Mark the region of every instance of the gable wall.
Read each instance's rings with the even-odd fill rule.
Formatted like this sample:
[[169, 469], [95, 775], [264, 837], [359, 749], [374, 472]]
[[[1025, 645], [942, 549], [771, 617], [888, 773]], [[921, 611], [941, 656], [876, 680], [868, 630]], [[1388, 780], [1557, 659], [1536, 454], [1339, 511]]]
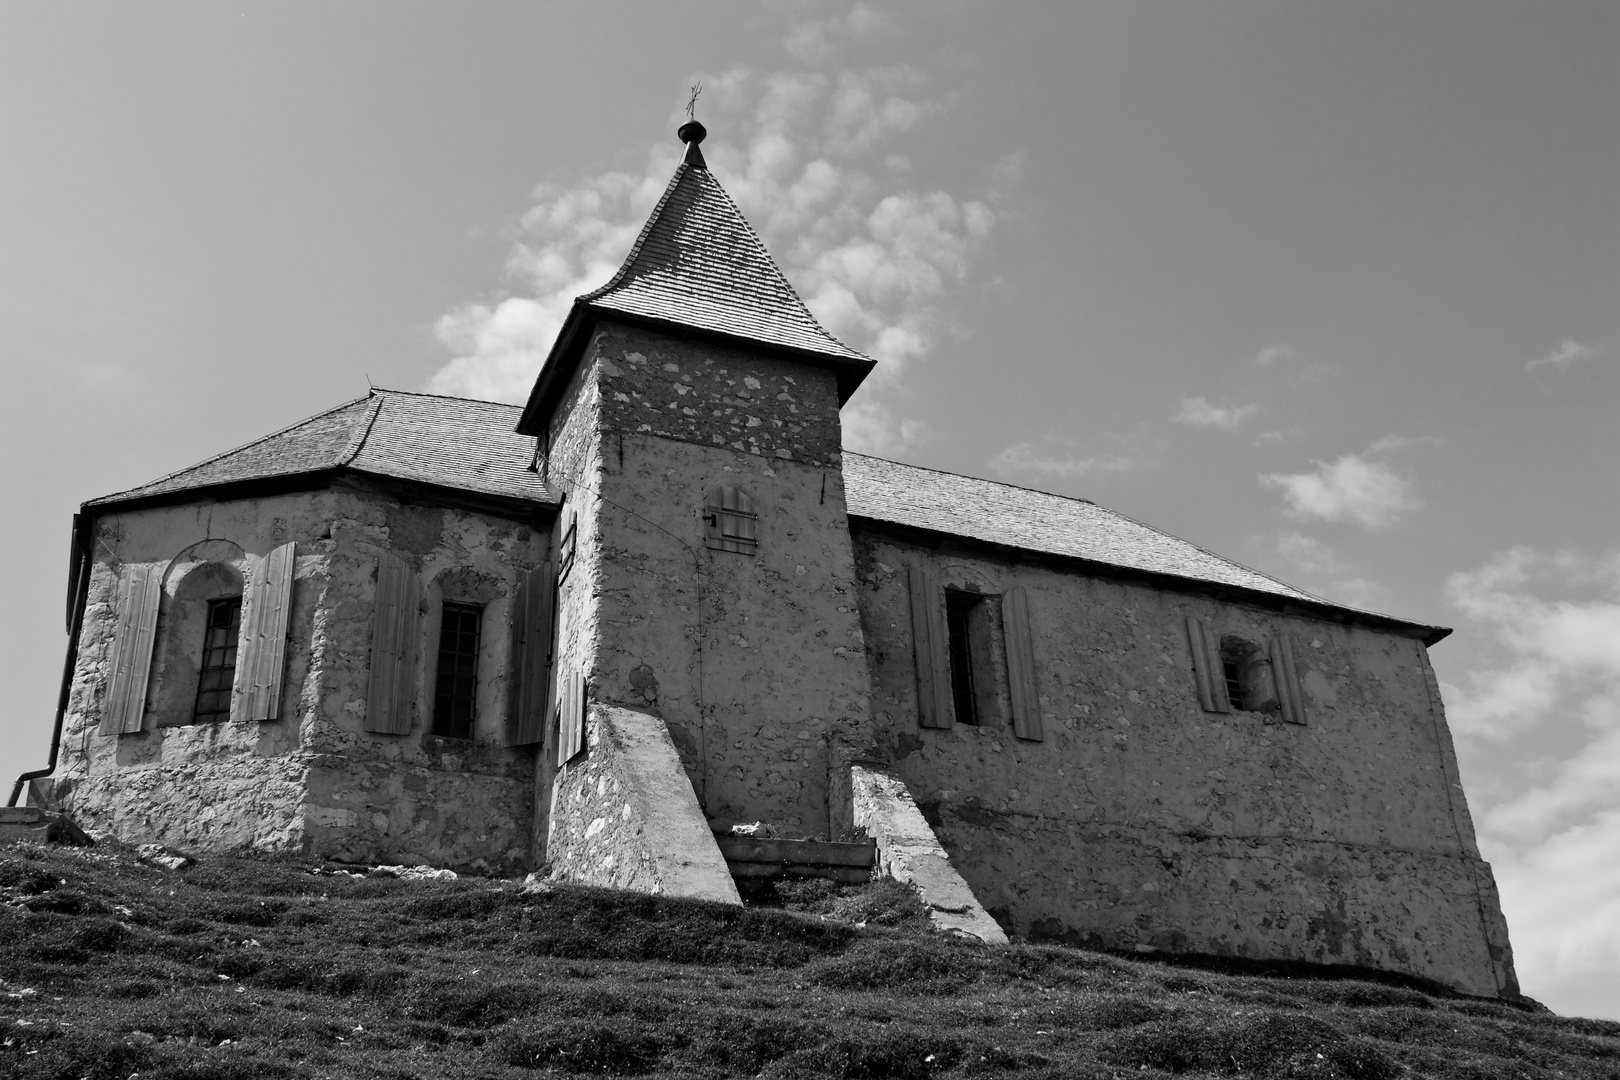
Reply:
[[[926, 547], [866, 528], [855, 533], [863, 626], [869, 642], [876, 719], [892, 759], [981, 901], [1019, 933], [1126, 950], [1170, 950], [1399, 969], [1492, 996], [1512, 979], [1507, 940], [1488, 866], [1480, 862], [1424, 646], [1416, 640], [988, 555], [978, 550]], [[941, 586], [973, 587], [995, 598], [1016, 584], [1027, 588], [1045, 741], [1016, 740], [1007, 724], [932, 731], [919, 728], [906, 566], [931, 567]], [[1190, 614], [1206, 618], [1216, 633], [1236, 633], [1262, 644], [1279, 630], [1291, 634], [1309, 711], [1305, 727], [1256, 713], [1205, 714], [1199, 707], [1184, 619]]]

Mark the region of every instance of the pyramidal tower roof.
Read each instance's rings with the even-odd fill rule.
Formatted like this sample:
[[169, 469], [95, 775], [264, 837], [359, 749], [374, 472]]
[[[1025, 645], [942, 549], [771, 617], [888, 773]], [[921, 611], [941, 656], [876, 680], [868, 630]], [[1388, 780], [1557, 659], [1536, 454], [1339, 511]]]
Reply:
[[875, 362], [836, 339], [818, 323], [733, 201], [710, 172], [699, 148], [706, 131], [693, 120], [679, 129], [686, 153], [621, 267], [604, 286], [577, 298], [530, 396], [518, 430], [532, 434], [543, 421], [544, 413], [570, 377], [587, 334], [581, 333], [601, 315], [676, 328], [792, 356], [837, 371], [840, 401], [846, 400]]

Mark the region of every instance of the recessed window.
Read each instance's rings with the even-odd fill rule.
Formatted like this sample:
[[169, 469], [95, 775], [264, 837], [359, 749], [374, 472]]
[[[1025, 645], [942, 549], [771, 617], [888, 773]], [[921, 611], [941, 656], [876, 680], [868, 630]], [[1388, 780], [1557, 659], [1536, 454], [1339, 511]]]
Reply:
[[1265, 651], [1259, 645], [1237, 636], [1227, 634], [1220, 641], [1220, 659], [1230, 705], [1233, 710], [1256, 712], [1277, 712], [1278, 705], [1272, 677], [1271, 662]]
[[437, 668], [432, 734], [442, 737], [468, 739], [472, 738], [475, 715], [478, 658], [483, 607], [479, 605], [446, 601], [443, 606]]
[[232, 689], [237, 658], [242, 604], [242, 597], [236, 596], [208, 601], [204, 635], [204, 646], [193, 718], [194, 722], [214, 722], [229, 720]]
[[946, 617], [952, 692], [956, 722], [977, 726], [980, 722], [974, 674], [974, 652], [973, 615], [983, 599], [980, 595], [951, 589], [946, 591]]

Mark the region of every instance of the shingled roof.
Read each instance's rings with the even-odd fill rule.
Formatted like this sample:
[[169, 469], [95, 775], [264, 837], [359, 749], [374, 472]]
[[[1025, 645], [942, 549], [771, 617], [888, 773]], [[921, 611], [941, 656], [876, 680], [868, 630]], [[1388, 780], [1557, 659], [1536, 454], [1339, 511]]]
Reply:
[[519, 425], [525, 433], [538, 433], [546, 411], [571, 377], [587, 328], [597, 316], [609, 315], [711, 335], [730, 341], [787, 354], [837, 371], [840, 401], [846, 400], [875, 362], [836, 339], [818, 323], [735, 204], [709, 170], [692, 143], [619, 270], [602, 287], [578, 297], [538, 377]]
[[578, 299], [592, 308], [652, 318], [860, 364], [871, 361], [836, 339], [817, 322], [727, 193], [706, 167], [681, 163], [620, 269], [604, 286]]
[[913, 466], [845, 451], [843, 464], [848, 514], [856, 517], [1043, 554], [1078, 559], [1126, 570], [1267, 594], [1281, 599], [1350, 612], [1378, 621], [1426, 630], [1426, 640], [1437, 640], [1448, 632], [1331, 602], [1083, 499], [1070, 498], [996, 482]]
[[514, 405], [379, 389], [237, 448], [141, 486], [91, 501], [87, 506], [97, 507], [248, 482], [343, 470], [494, 496], [551, 504], [558, 499], [528, 467], [533, 455], [533, 441], [512, 431], [519, 413]]

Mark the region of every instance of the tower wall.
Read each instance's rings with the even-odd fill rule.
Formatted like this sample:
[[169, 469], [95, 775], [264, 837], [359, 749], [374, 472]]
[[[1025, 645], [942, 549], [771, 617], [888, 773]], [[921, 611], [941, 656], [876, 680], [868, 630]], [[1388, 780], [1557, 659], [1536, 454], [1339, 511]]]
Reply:
[[[562, 653], [588, 670], [591, 701], [653, 713], [665, 721], [706, 814], [717, 827], [762, 820], [785, 836], [823, 837], [848, 830], [848, 798], [832, 795], [842, 748], [866, 739], [868, 674], [860, 629], [839, 459], [839, 424], [834, 376], [817, 367], [607, 321], [598, 328], [553, 420], [552, 480], [568, 495], [558, 528], [574, 519], [579, 553], [560, 597]], [[743, 489], [758, 513], [756, 554], [705, 547], [705, 493], [721, 484]]]

